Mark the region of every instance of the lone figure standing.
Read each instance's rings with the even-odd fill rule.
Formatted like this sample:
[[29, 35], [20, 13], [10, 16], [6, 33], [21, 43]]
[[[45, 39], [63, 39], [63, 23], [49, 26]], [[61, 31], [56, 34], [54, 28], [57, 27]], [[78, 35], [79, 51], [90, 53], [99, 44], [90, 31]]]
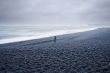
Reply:
[[54, 36], [54, 42], [56, 42], [56, 36]]

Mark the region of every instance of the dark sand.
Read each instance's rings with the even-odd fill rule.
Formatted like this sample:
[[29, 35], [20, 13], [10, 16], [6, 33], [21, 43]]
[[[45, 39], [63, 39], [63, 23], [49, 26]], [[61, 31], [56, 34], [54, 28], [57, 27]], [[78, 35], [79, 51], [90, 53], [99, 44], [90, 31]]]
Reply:
[[110, 33], [110, 29], [105, 29], [99, 29], [91, 31], [75, 34], [70, 34], [59, 36], [57, 36], [57, 41], [55, 42], [53, 41], [53, 37], [45, 38], [43, 39], [33, 40], [21, 42], [9, 44], [0, 45], [0, 73], [110, 73]]

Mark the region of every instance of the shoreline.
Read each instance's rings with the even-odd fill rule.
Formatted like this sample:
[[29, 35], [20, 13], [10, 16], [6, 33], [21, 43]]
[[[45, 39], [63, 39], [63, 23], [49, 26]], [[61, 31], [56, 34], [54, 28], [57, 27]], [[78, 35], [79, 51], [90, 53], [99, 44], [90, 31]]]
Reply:
[[[67, 35], [67, 34], [76, 34], [77, 33], [85, 32], [85, 31], [91, 31], [91, 30], [94, 30], [99, 28], [91, 28], [92, 29], [80, 30], [75, 32], [75, 31], [73, 32], [73, 30], [67, 32], [65, 31], [65, 32], [64, 31], [59, 33], [56, 33], [54, 34], [54, 31], [53, 34], [48, 34], [48, 33], [47, 34], [41, 34], [41, 36], [32, 36], [33, 37], [23, 36], [23, 37], [9, 38], [9, 39], [2, 39], [0, 40], [0, 45], [2, 45], [2, 44], [9, 44], [9, 43], [23, 42], [24, 41], [34, 40], [34, 39], [42, 39], [43, 38], [53, 37], [53, 36], [61, 36], [61, 35]], [[47, 35], [48, 34], [48, 35]]]

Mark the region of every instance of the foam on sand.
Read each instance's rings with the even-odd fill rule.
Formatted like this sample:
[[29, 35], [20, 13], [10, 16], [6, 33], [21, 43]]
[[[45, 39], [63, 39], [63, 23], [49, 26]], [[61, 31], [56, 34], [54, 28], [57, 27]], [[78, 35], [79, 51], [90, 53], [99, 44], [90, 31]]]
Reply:
[[88, 28], [90, 29], [85, 29], [71, 30], [65, 30], [51, 31], [43, 33], [39, 33], [39, 34], [35, 36], [36, 35], [32, 36], [30, 36], [24, 35], [26, 36], [15, 37], [11, 38], [3, 39], [0, 40], [0, 44], [10, 43], [23, 41], [35, 39], [38, 39], [48, 37], [60, 35], [73, 33], [80, 32], [81, 32], [97, 29], [95, 28]]

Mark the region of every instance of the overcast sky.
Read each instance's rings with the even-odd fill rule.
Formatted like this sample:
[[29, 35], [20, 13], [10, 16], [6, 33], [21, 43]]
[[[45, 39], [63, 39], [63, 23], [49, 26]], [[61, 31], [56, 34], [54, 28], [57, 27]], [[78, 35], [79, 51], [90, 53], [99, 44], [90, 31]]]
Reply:
[[39, 25], [44, 25], [49, 24], [54, 25], [58, 24], [63, 25], [68, 25], [79, 26], [83, 25], [98, 26], [109, 26], [110, 20], [110, 0], [0, 0], [0, 22], [5, 25], [7, 25], [4, 23], [7, 23], [12, 24], [10, 23], [18, 24], [22, 24], [26, 23], [32, 25], [32, 24]]

